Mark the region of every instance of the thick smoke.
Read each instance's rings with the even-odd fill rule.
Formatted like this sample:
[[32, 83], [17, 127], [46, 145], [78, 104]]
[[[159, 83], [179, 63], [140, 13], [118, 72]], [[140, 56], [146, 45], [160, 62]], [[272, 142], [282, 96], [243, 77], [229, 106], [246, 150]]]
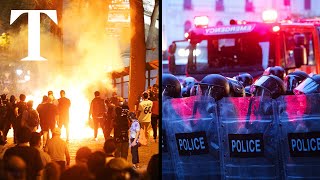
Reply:
[[[48, 60], [44, 62], [37, 61], [31, 62], [19, 62], [16, 64], [23, 64], [25, 69], [30, 70], [31, 74], [31, 78], [27, 86], [21, 89], [19, 93], [25, 93], [29, 95], [29, 99], [33, 99], [36, 107], [40, 102], [43, 95], [46, 95], [49, 90], [53, 90], [55, 98], [59, 98], [59, 90], [66, 90], [66, 96], [71, 99], [72, 105], [71, 113], [74, 112], [78, 114], [81, 113], [81, 118], [86, 119], [88, 117], [89, 103], [93, 97], [94, 91], [100, 90], [103, 98], [106, 95], [110, 96], [112, 91], [114, 91], [111, 78], [107, 72], [118, 70], [120, 71], [125, 67], [121, 55], [122, 51], [129, 48], [130, 38], [130, 28], [122, 30], [124, 37], [120, 37], [121, 41], [114, 37], [107, 36], [106, 32], [107, 20], [107, 5], [90, 5], [79, 0], [75, 1], [70, 1], [64, 5], [62, 14], [57, 26], [49, 18], [44, 15], [41, 18], [41, 56]], [[12, 38], [11, 43], [11, 53], [17, 55], [15, 59], [19, 60], [27, 56], [28, 42], [28, 30], [26, 25], [20, 26], [20, 31], [10, 32]], [[58, 36], [51, 30], [58, 27], [62, 29], [62, 37]], [[78, 115], [71, 115], [71, 123], [73, 118], [79, 118]], [[77, 109], [80, 105], [81, 109]], [[79, 119], [74, 120], [79, 122]]]

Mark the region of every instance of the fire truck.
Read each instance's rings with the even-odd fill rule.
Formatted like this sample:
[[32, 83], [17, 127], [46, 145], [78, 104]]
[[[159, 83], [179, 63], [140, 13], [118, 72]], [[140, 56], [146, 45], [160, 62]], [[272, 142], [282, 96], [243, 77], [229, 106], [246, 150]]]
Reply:
[[[286, 20], [274, 22], [276, 15], [274, 11], [270, 11], [263, 14], [264, 22], [253, 22], [230, 20], [230, 25], [224, 25], [208, 27], [208, 17], [204, 16], [195, 17], [194, 21], [195, 27], [189, 30], [185, 35], [186, 40], [175, 41], [171, 44], [168, 50], [169, 54], [169, 62], [168, 64], [170, 72], [177, 75], [190, 75], [200, 80], [206, 75], [216, 73], [231, 77], [243, 72], [248, 72], [254, 77], [259, 77], [267, 67], [278, 66], [282, 66], [288, 73], [297, 69], [303, 70], [309, 74], [316, 74], [320, 72], [320, 46], [319, 48], [320, 19], [307, 19], [295, 21]], [[188, 42], [187, 51], [188, 51], [187, 62], [183, 72], [179, 71], [175, 65], [174, 59], [177, 46], [179, 42]], [[199, 48], [205, 51], [202, 60], [206, 63], [198, 63], [199, 58], [196, 53]]]

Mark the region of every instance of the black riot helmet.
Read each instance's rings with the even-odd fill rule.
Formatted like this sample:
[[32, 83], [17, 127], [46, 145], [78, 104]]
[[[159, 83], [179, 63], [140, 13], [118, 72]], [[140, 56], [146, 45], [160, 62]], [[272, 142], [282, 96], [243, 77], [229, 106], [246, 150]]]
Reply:
[[217, 74], [211, 74], [206, 76], [205, 76], [199, 84], [200, 86], [201, 95], [214, 97], [213, 98], [216, 100], [219, 100], [223, 98], [223, 97], [227, 97], [229, 95], [230, 89], [228, 81], [224, 76]]
[[232, 78], [228, 78], [227, 76], [228, 84], [229, 82], [230, 91], [229, 96], [234, 97], [245, 97], [245, 90], [243, 86], [238, 80]]
[[187, 77], [183, 80], [182, 85], [182, 96], [185, 97], [189, 97], [191, 94], [190, 95], [192, 87], [194, 87], [194, 86], [197, 81], [195, 78], [191, 77]]
[[292, 72], [288, 74], [285, 78], [284, 82], [286, 87], [286, 93], [287, 95], [291, 95], [295, 94], [293, 92], [294, 88], [296, 88], [301, 82], [302, 84], [302, 81], [309, 77], [308, 74], [302, 71], [294, 71], [296, 72]]
[[244, 87], [249, 86], [253, 84], [253, 79], [252, 75], [251, 75], [248, 73], [242, 73], [234, 77], [235, 79], [241, 83], [242, 83], [242, 84]]
[[170, 74], [163, 74], [162, 77], [162, 95], [167, 97], [176, 98], [180, 98], [181, 96], [181, 86], [179, 81], [174, 75]]
[[263, 75], [274, 75], [278, 77], [282, 80], [284, 80], [285, 75], [285, 71], [282, 67], [278, 66], [273, 66], [275, 67], [269, 67], [264, 71]]
[[252, 88], [253, 90], [253, 92], [252, 92], [254, 96], [268, 96], [274, 99], [278, 98], [280, 96], [285, 94], [285, 86], [283, 81], [278, 77], [274, 75], [268, 75], [270, 76], [263, 75], [253, 84], [254, 88]]
[[320, 75], [316, 75], [307, 78], [293, 90], [294, 94], [307, 94], [320, 93]]

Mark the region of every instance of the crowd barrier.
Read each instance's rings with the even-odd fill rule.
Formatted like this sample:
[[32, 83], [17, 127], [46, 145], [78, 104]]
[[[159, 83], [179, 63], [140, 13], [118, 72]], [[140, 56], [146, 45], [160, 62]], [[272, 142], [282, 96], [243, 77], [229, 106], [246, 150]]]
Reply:
[[162, 110], [163, 142], [162, 169], [165, 179], [268, 179], [320, 179], [320, 106], [320, 94], [312, 95], [282, 96], [275, 100], [257, 97], [233, 98], [234, 97], [225, 98], [217, 102], [212, 99], [207, 99], [203, 97], [194, 97], [164, 100]]

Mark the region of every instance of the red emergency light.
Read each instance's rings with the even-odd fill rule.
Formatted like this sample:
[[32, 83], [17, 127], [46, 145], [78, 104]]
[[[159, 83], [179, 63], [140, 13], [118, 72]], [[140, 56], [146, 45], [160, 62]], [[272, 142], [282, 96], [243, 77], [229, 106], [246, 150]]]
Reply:
[[194, 23], [196, 27], [207, 27], [209, 23], [209, 19], [208, 16], [196, 16], [194, 19]]

